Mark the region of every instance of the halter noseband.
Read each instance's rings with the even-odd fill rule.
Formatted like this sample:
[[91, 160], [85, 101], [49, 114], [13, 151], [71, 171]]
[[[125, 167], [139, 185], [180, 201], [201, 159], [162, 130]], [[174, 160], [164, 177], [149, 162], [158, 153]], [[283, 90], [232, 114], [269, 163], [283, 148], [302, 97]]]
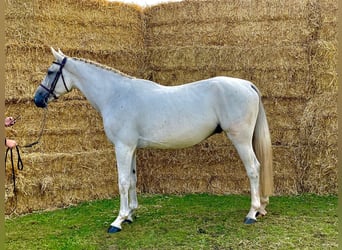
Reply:
[[51, 85], [50, 89], [45, 86], [42, 84], [39, 85], [48, 92], [49, 96], [52, 95], [55, 99], [59, 99], [58, 98], [54, 92], [58, 81], [60, 76], [62, 77], [62, 79], [64, 86], [68, 93], [69, 92], [70, 92], [66, 85], [62, 71], [62, 70], [66, 63], [67, 59], [67, 57], [64, 57], [61, 63], [57, 62], [52, 62], [55, 64], [59, 65], [60, 67]]

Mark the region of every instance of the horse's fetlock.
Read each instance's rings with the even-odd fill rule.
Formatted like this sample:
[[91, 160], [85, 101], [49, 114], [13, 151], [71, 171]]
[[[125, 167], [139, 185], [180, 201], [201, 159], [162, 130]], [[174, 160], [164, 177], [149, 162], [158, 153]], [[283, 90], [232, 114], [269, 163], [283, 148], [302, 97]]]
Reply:
[[258, 201], [253, 201], [252, 204], [252, 208], [254, 211], [258, 211], [261, 207], [261, 203]]
[[130, 209], [132, 210], [136, 210], [138, 207], [138, 203], [136, 202], [132, 202], [130, 205]]

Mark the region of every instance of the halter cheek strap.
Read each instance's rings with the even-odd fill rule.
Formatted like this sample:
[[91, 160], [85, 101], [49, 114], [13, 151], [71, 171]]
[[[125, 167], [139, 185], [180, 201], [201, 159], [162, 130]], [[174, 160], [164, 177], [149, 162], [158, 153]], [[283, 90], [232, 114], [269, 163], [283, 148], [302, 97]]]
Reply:
[[67, 57], [64, 57], [61, 63], [57, 62], [52, 62], [55, 64], [59, 65], [60, 67], [51, 85], [51, 87], [50, 89], [45, 86], [42, 84], [39, 85], [44, 89], [51, 95], [56, 99], [58, 99], [58, 98], [54, 92], [55, 89], [60, 76], [62, 77], [62, 79], [64, 86], [67, 91], [67, 92], [71, 92], [70, 91], [67, 86], [65, 82], [64, 77], [62, 71], [63, 68], [66, 63], [67, 59]]
[[62, 75], [62, 70], [66, 63], [67, 59], [67, 57], [64, 57], [61, 63], [57, 62], [52, 62], [55, 64], [60, 65], [60, 68], [58, 72], [62, 78], [64, 86], [67, 91], [67, 92], [71, 92], [70, 91], [66, 85], [63, 74]]

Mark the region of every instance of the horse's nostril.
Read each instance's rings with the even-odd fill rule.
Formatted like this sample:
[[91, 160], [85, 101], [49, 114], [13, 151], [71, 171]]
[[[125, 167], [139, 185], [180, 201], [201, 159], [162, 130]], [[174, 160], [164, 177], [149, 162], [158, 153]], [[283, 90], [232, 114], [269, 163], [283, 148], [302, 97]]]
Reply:
[[34, 98], [34, 102], [37, 107], [45, 108], [47, 105], [48, 98], [47, 97], [43, 97], [42, 95], [37, 94]]

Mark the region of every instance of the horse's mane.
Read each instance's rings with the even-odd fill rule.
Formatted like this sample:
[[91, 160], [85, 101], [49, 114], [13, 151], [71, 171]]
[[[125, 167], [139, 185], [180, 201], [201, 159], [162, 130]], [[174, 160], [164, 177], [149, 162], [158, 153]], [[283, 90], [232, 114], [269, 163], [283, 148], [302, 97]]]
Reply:
[[97, 62], [82, 58], [80, 58], [72, 57], [72, 59], [79, 61], [96, 66], [97, 67], [110, 71], [132, 79], [136, 78], [135, 77], [131, 76], [120, 71], [111, 67], [101, 64]]

